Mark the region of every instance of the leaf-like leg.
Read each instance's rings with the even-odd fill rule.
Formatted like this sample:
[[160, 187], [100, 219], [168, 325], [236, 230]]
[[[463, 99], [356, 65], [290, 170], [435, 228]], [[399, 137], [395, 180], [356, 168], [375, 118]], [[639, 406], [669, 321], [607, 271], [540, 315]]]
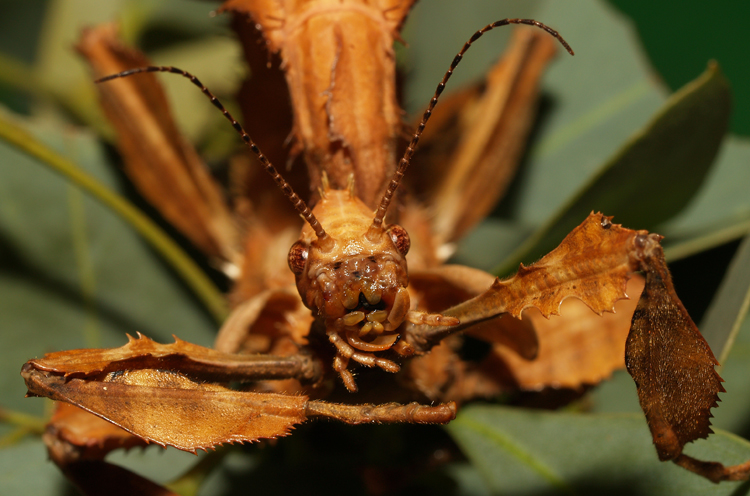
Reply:
[[558, 314], [561, 301], [573, 296], [581, 300], [596, 313], [612, 312], [616, 301], [626, 298], [625, 287], [632, 272], [640, 269], [638, 255], [644, 248], [636, 245], [636, 241], [649, 234], [645, 231], [634, 231], [612, 223], [610, 219], [600, 213], [591, 213], [586, 220], [569, 234], [557, 248], [531, 266], [520, 266], [517, 274], [505, 280], [496, 279], [484, 293], [443, 311], [442, 316], [459, 318], [460, 324], [453, 326], [406, 325], [403, 337], [413, 346], [417, 353], [425, 353], [448, 336], [464, 330], [470, 326], [506, 313], [518, 319], [526, 308], [537, 307], [545, 317]]
[[406, 423], [429, 424], [446, 424], [455, 418], [457, 407], [455, 402], [451, 402], [434, 406], [415, 403], [405, 404], [391, 403], [376, 405], [349, 405], [329, 403], [317, 400], [307, 402], [305, 413], [308, 418], [323, 417], [334, 419], [349, 424], [380, 423]]
[[674, 463], [692, 472], [702, 476], [716, 483], [723, 481], [745, 481], [750, 479], [750, 461], [738, 465], [726, 466], [717, 462], [707, 462], [695, 459], [687, 455], [682, 454], [673, 460]]
[[107, 349], [85, 349], [48, 353], [43, 358], [30, 360], [29, 364], [35, 368], [67, 376], [89, 377], [120, 370], [139, 370], [152, 369], [175, 370], [200, 380], [219, 382], [296, 379], [303, 383], [315, 383], [321, 378], [322, 367], [319, 361], [308, 355], [300, 354], [287, 356], [230, 354], [197, 345], [175, 338], [175, 342], [170, 344], [160, 344], [139, 334], [137, 338], [128, 337], [128, 343], [122, 347]]

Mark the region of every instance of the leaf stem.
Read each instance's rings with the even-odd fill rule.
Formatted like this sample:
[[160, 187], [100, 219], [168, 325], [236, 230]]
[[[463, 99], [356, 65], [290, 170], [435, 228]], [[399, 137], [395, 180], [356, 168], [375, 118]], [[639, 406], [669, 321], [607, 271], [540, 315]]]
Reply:
[[223, 322], [228, 313], [226, 302], [222, 294], [192, 259], [153, 221], [120, 195], [106, 187], [75, 164], [42, 143], [29, 133], [0, 114], [0, 137], [23, 152], [37, 159], [81, 188], [122, 218], [138, 232], [174, 269], [183, 279], [219, 323]]
[[0, 422], [7, 423], [15, 426], [27, 433], [31, 433], [40, 434], [44, 432], [46, 423], [45, 419], [21, 412], [5, 409], [7, 408], [0, 407]]

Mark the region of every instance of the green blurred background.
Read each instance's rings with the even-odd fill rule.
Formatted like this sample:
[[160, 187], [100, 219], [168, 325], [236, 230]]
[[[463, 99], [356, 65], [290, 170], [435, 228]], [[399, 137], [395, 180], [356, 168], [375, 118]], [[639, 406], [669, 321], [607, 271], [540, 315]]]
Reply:
[[748, 61], [748, 50], [750, 46], [747, 36], [747, 23], [750, 18], [750, 2], [744, 1], [666, 0], [657, 1], [639, 0], [610, 0], [610, 2], [634, 20], [639, 34], [653, 65], [669, 87], [675, 90], [694, 78], [704, 69], [707, 60], [716, 59], [732, 85], [735, 102], [731, 126], [732, 132], [746, 136], [750, 135], [750, 65]]

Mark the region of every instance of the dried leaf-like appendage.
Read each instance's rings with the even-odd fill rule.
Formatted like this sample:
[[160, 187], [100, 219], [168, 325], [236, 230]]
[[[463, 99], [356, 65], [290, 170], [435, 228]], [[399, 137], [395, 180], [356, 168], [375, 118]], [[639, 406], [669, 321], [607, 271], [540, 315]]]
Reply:
[[[519, 28], [513, 34], [508, 48], [499, 62], [488, 72], [482, 94], [474, 96], [460, 106], [460, 115], [451, 115], [449, 119], [460, 139], [453, 150], [436, 153], [431, 156], [417, 155], [418, 160], [430, 160], [424, 170], [433, 177], [427, 183], [438, 182], [434, 191], [425, 191], [420, 183], [418, 192], [429, 195], [429, 204], [434, 205], [435, 233], [441, 244], [458, 240], [468, 232], [489, 213], [508, 187], [518, 165], [536, 114], [539, 81], [547, 65], [557, 53], [558, 48], [556, 40], [541, 31]], [[443, 169], [443, 173], [435, 173], [435, 165]], [[439, 141], [451, 141], [444, 135]], [[414, 185], [415, 176], [409, 179]]]
[[523, 315], [533, 323], [539, 338], [539, 354], [534, 360], [526, 361], [503, 346], [493, 346], [493, 353], [502, 359], [503, 366], [511, 374], [516, 388], [524, 390], [538, 390], [548, 387], [578, 389], [585, 385], [594, 385], [611, 376], [613, 371], [624, 368], [625, 343], [630, 327], [631, 319], [644, 284], [644, 279], [636, 274], [628, 281], [627, 294], [632, 299], [617, 301], [615, 313], [598, 316], [579, 300], [569, 299], [562, 303], [560, 316], [544, 319], [538, 312], [530, 310]]
[[62, 466], [82, 460], [103, 459], [106, 454], [116, 449], [129, 449], [133, 447], [147, 445], [145, 441], [106, 421], [70, 404], [57, 402], [55, 412], [46, 428], [44, 436], [51, 457], [58, 465]]
[[557, 248], [531, 266], [526, 267], [522, 265], [516, 275], [506, 280], [496, 279], [489, 290], [478, 296], [442, 312], [443, 315], [460, 318], [460, 324], [451, 328], [434, 328], [418, 327], [410, 329], [406, 339], [418, 350], [424, 352], [445, 336], [479, 322], [507, 313], [518, 319], [526, 308], [536, 307], [545, 317], [559, 314], [559, 307], [564, 300], [571, 297], [578, 298], [596, 313], [601, 315], [605, 311], [612, 312], [616, 301], [627, 297], [625, 291], [628, 279], [633, 271], [638, 270], [642, 249], [636, 241], [649, 236], [646, 231], [634, 231], [612, 223], [609, 218], [599, 213], [591, 213], [584, 222], [572, 231]]
[[516, 275], [506, 281], [496, 280], [489, 291], [475, 299], [464, 303], [459, 307], [479, 307], [481, 313], [509, 313], [518, 319], [525, 308], [536, 307], [546, 317], [559, 314], [559, 307], [563, 300], [570, 297], [575, 297], [583, 301], [597, 314], [612, 310], [615, 302], [626, 297], [625, 289], [630, 273], [638, 268], [631, 257], [638, 249], [635, 243], [636, 238], [647, 235], [647, 231], [634, 231], [610, 222], [609, 218], [593, 212], [586, 220], [569, 234], [558, 247], [533, 265], [526, 267], [522, 265]]
[[308, 356], [298, 356], [280, 357], [269, 355], [238, 355], [225, 353], [183, 341], [175, 337], [175, 343], [163, 345], [139, 334], [140, 339], [134, 339], [128, 335], [129, 342], [122, 347], [109, 349], [82, 349], [50, 353], [39, 359], [30, 360], [29, 363], [38, 370], [61, 374], [65, 377], [85, 378], [124, 370], [149, 369], [178, 370], [204, 380], [229, 381], [251, 378], [254, 380], [288, 378], [292, 377], [305, 381], [314, 382], [319, 378], [320, 372], [319, 365]]
[[416, 404], [346, 405], [308, 400], [308, 396], [236, 391], [205, 380], [212, 379], [255, 381], [272, 378], [301, 378], [293, 369], [304, 356], [276, 357], [265, 355], [230, 355], [179, 340], [169, 345], [162, 345], [144, 337], [131, 340], [121, 348], [76, 350], [53, 353], [26, 363], [21, 372], [31, 396], [42, 396], [69, 403], [96, 415], [147, 441], [193, 452], [226, 443], [245, 442], [287, 435], [293, 426], [309, 418], [324, 417], [352, 424], [387, 422], [446, 423], [455, 417], [456, 403], [430, 406]]
[[177, 372], [149, 369], [113, 372], [97, 381], [70, 379], [34, 368], [30, 362], [21, 370], [30, 394], [70, 403], [97, 415], [150, 442], [173, 446], [182, 450], [194, 452], [198, 449], [208, 449], [224, 443], [249, 442], [264, 438], [274, 438], [287, 435], [293, 425], [304, 421], [307, 397], [234, 391], [215, 384], [196, 382]]
[[714, 368], [718, 364], [711, 350], [675, 293], [662, 249], [657, 240], [648, 237], [645, 241], [641, 265], [646, 277], [646, 285], [634, 314], [626, 346], [626, 365], [637, 386], [640, 402], [651, 430], [656, 448], [661, 460], [672, 460], [680, 455], [685, 444], [710, 435], [710, 409], [717, 406], [718, 392], [723, 392], [722, 381]]
[[228, 0], [218, 10], [250, 15], [258, 28], [262, 30], [270, 51], [281, 55], [294, 113], [294, 135], [306, 159], [313, 192], [320, 187], [321, 171], [327, 171], [332, 187], [344, 189], [350, 174], [354, 174], [357, 197], [374, 209], [396, 162], [396, 141], [402, 116], [396, 97], [393, 43], [412, 4], [413, 0], [346, 0], [303, 2], [288, 0]]
[[46, 428], [43, 438], [51, 459], [69, 479], [86, 495], [98, 495], [105, 494], [114, 496], [136, 494], [146, 496], [176, 496], [176, 494], [124, 468], [103, 461], [104, 456], [113, 449], [145, 446], [147, 442], [106, 421], [70, 404], [58, 402], [53, 416]]
[[[180, 134], [171, 116], [170, 108], [161, 86], [153, 75], [144, 75], [137, 77], [99, 85], [102, 107], [109, 121], [117, 132], [119, 148], [125, 162], [125, 171], [144, 196], [176, 227], [206, 254], [233, 262], [238, 262], [237, 241], [238, 233], [219, 187], [194, 149]], [[148, 60], [139, 52], [123, 45], [118, 38], [114, 24], [104, 24], [84, 31], [76, 48], [89, 65], [96, 77], [108, 76], [125, 70], [149, 65]]]

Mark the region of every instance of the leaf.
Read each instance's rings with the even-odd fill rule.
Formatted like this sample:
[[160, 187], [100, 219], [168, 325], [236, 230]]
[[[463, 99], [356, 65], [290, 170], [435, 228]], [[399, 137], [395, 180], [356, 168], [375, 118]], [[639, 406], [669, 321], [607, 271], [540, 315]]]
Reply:
[[615, 302], [626, 297], [625, 288], [631, 273], [639, 269], [639, 259], [645, 251], [652, 249], [662, 239], [657, 235], [650, 235], [645, 231], [634, 231], [612, 223], [611, 218], [593, 212], [566, 237], [558, 247], [534, 264], [527, 267], [522, 264], [517, 274], [505, 280], [496, 279], [490, 288], [482, 294], [443, 311], [443, 315], [459, 318], [461, 324], [452, 327], [440, 326], [420, 326], [408, 327], [405, 338], [417, 350], [425, 352], [442, 339], [469, 326], [505, 313], [518, 319], [526, 308], [537, 308], [545, 318], [559, 314], [559, 307], [565, 299], [573, 297], [580, 299], [595, 313], [613, 312]]
[[198, 449], [209, 449], [225, 443], [250, 442], [263, 438], [273, 438], [288, 435], [292, 426], [305, 420], [305, 406], [308, 397], [233, 391], [217, 385], [195, 382], [179, 373], [160, 370], [147, 370], [120, 371], [107, 375], [102, 381], [88, 381], [81, 379], [68, 379], [36, 369], [28, 363], [22, 371], [31, 395], [46, 396], [58, 401], [66, 401], [97, 415], [148, 441], [192, 452]]
[[633, 317], [631, 330], [626, 343], [626, 365], [637, 386], [640, 403], [652, 432], [660, 460], [671, 460], [679, 456], [685, 444], [710, 435], [710, 409], [717, 406], [719, 392], [723, 392], [722, 381], [715, 369], [718, 362], [677, 296], [660, 245], [643, 251], [642, 266], [646, 276], [646, 284]]
[[739, 329], [747, 314], [750, 303], [750, 236], [746, 236], [744, 240], [737, 250], [727, 270], [724, 278], [711, 303], [701, 324], [702, 334], [712, 349], [718, 350], [719, 363], [723, 363], [729, 354]]
[[750, 375], [750, 318], [746, 317], [742, 323], [736, 335], [729, 354], [721, 364], [721, 374], [725, 381], [724, 385], [728, 392], [722, 399], [721, 408], [717, 409], [712, 424], [719, 428], [728, 430], [744, 437], [750, 436], [747, 412], [750, 410], [750, 383], [747, 379]]
[[525, 361], [504, 347], [498, 346], [493, 347], [493, 353], [502, 359], [504, 368], [509, 370], [515, 386], [522, 390], [540, 390], [548, 387], [578, 389], [586, 385], [594, 385], [611, 376], [614, 371], [625, 367], [625, 341], [630, 328], [631, 318], [643, 286], [643, 279], [637, 275], [628, 280], [627, 293], [630, 299], [618, 301], [615, 305], [615, 312], [597, 315], [581, 301], [570, 299], [563, 301], [559, 315], [546, 319], [536, 310], [526, 311], [525, 317], [529, 317], [539, 337], [539, 355], [531, 361]]
[[204, 302], [208, 309], [213, 312], [218, 320], [222, 320], [226, 312], [224, 300], [213, 284], [192, 259], [150, 219], [146, 215], [79, 166], [37, 140], [22, 127], [0, 116], [0, 136], [9, 143], [63, 176], [72, 183], [81, 188], [125, 220], [171, 263]]
[[[2, 358], [0, 362], [0, 388], [3, 406], [22, 411], [41, 412], [41, 404], [23, 400], [24, 387], [17, 374], [20, 364], [44, 351], [118, 344], [126, 332], [143, 332], [165, 340], [177, 329], [183, 338], [206, 345], [211, 344], [216, 325], [183, 284], [130, 226], [110, 210], [72, 186], [63, 178], [51, 172], [34, 159], [0, 142], [0, 307], [7, 332], [3, 335]], [[53, 150], [64, 150], [86, 172], [108, 187], [116, 189], [117, 181], [103, 147], [89, 135], [68, 127], [48, 125], [31, 126], [34, 136], [41, 136]]]
[[140, 334], [138, 340], [128, 336], [130, 342], [118, 348], [106, 349], [81, 349], [48, 353], [43, 358], [30, 360], [28, 363], [36, 369], [63, 375], [63, 377], [88, 378], [117, 371], [155, 369], [176, 370], [200, 379], [226, 382], [233, 381], [248, 381], [294, 377], [316, 383], [320, 375], [319, 365], [309, 357], [299, 355], [295, 356], [277, 357], [270, 355], [240, 355], [225, 353], [186, 342], [175, 337], [175, 342], [167, 345], [160, 344]]
[[[744, 493], [745, 486], [738, 483], [724, 483], [717, 485], [671, 465], [657, 463], [650, 445], [651, 439], [640, 414], [597, 414], [553, 413], [494, 406], [473, 405], [463, 408], [457, 419], [445, 427], [475, 467], [479, 469], [493, 494], [564, 494], [591, 495], [606, 494], [623, 495], [638, 494], [643, 496], [673, 494], [731, 495]], [[720, 430], [708, 441], [703, 441], [691, 447], [691, 454], [704, 458], [740, 461], [750, 457], [750, 443]]]
[[501, 275], [522, 260], [533, 260], [545, 253], [576, 224], [581, 216], [593, 209], [615, 214], [619, 220], [627, 224], [649, 229], [677, 214], [696, 193], [712, 164], [728, 126], [730, 110], [730, 97], [728, 84], [714, 62], [704, 74], [672, 96], [656, 117], [612, 158], [542, 227], [510, 256], [495, 272]]
[[612, 223], [608, 217], [592, 212], [581, 225], [576, 228], [563, 240], [559, 246], [534, 264], [527, 267], [522, 265], [516, 275], [504, 281], [496, 280], [491, 289], [478, 297], [463, 303], [445, 313], [452, 316], [471, 314], [472, 319], [506, 312], [518, 319], [526, 308], [535, 307], [546, 317], [559, 314], [559, 307], [563, 300], [570, 297], [579, 298], [598, 314], [607, 311], [611, 312], [616, 301], [625, 297], [625, 286], [631, 272], [638, 268], [631, 263], [631, 256], [640, 248], [635, 238], [647, 237], [646, 231], [634, 231]]
[[[122, 80], [102, 82], [97, 87], [104, 112], [117, 132], [119, 149], [124, 159], [126, 172], [142, 194], [175, 226], [206, 254], [232, 262], [237, 259], [237, 233], [228, 207], [219, 188], [195, 150], [181, 135], [173, 120], [165, 94], [155, 76], [151, 74], [141, 74]], [[129, 70], [151, 65], [144, 55], [132, 48], [122, 45], [114, 24], [103, 24], [84, 31], [76, 48], [85, 57], [96, 79]]]
[[0, 478], [4, 492], [12, 494], [21, 494], [54, 495], [63, 494], [62, 488], [73, 488], [53, 463], [40, 463], [35, 461], [47, 459], [46, 449], [40, 441], [27, 440], [12, 446], [0, 448]]
[[420, 142], [420, 152], [415, 156], [406, 179], [432, 209], [438, 244], [452, 242], [462, 237], [490, 212], [498, 200], [505, 192], [519, 164], [537, 107], [539, 80], [548, 64], [560, 50], [558, 42], [547, 33], [525, 27], [515, 28], [509, 47], [500, 59], [488, 72], [482, 85], [476, 85], [453, 96], [457, 101], [440, 102], [439, 122], [431, 120]]
[[666, 236], [664, 247], [669, 260], [686, 257], [725, 243], [743, 236], [750, 231], [750, 197], [747, 193], [746, 185], [750, 183], [750, 169], [746, 166], [750, 159], [750, 140], [730, 135], [722, 147], [718, 158], [704, 185], [696, 196], [681, 214], [658, 229]]

